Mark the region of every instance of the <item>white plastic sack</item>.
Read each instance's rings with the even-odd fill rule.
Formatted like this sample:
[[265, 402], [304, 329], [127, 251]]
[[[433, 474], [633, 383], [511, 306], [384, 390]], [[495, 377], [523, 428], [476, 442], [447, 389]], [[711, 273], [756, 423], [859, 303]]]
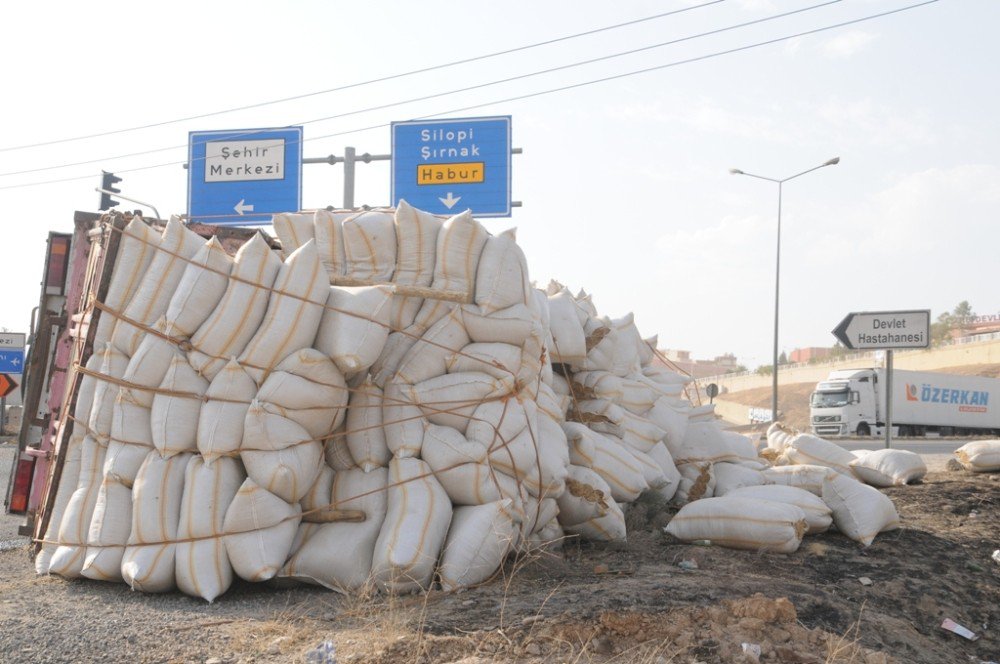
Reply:
[[230, 359], [239, 355], [257, 331], [267, 310], [270, 292], [282, 263], [277, 254], [271, 251], [265, 239], [258, 233], [253, 238], [242, 245], [236, 254], [229, 284], [220, 302], [192, 337], [191, 342], [195, 350], [189, 353], [189, 362], [211, 381]]
[[367, 473], [359, 469], [339, 471], [335, 474], [330, 502], [335, 509], [363, 511], [366, 520], [359, 522], [303, 523], [300, 530], [310, 526], [311, 531], [281, 571], [280, 576], [294, 578], [318, 584], [344, 593], [362, 587], [371, 581], [371, 568], [376, 542], [385, 520], [387, 505], [386, 487], [388, 476], [387, 468], [379, 468]]
[[307, 242], [315, 239], [314, 213], [281, 213], [273, 216], [271, 224], [281, 244], [284, 259]]
[[199, 375], [194, 370], [182, 356], [175, 356], [160, 387], [161, 392], [154, 396], [151, 411], [151, 433], [154, 446], [162, 457], [168, 457], [178, 453], [197, 450], [196, 435], [202, 403], [200, 396], [204, 395], [209, 385], [208, 381]]
[[186, 469], [177, 535], [175, 575], [178, 588], [186, 594], [203, 598], [210, 603], [229, 588], [233, 579], [233, 570], [222, 538], [225, 515], [246, 476], [240, 462], [232, 458], [220, 458], [208, 463], [200, 456], [192, 456]]
[[133, 494], [133, 518], [132, 529], [122, 563], [121, 571], [123, 579], [135, 590], [146, 592], [167, 592], [175, 587], [175, 562], [176, 544], [184, 487], [185, 472], [193, 454], [179, 454], [163, 460], [153, 451], [147, 458], [135, 482]]
[[301, 509], [297, 503], [290, 504], [259, 486], [249, 477], [240, 488], [227, 510], [223, 525], [226, 534], [224, 541], [230, 561], [237, 575], [248, 581], [264, 581], [274, 577], [282, 567], [287, 557], [301, 519]]
[[766, 479], [775, 484], [797, 487], [821, 497], [824, 482], [831, 474], [836, 472], [830, 467], [806, 464], [804, 465], [778, 466], [762, 471]]
[[258, 384], [262, 383], [272, 369], [294, 351], [312, 345], [321, 321], [328, 295], [329, 284], [314, 243], [307, 243], [294, 252], [281, 267], [276, 278], [266, 312], [259, 328], [239, 357], [241, 363]]
[[856, 457], [848, 451], [831, 442], [806, 433], [800, 433], [787, 443], [784, 454], [792, 464], [804, 464], [826, 466], [848, 477], [854, 477], [850, 467]]
[[345, 261], [345, 275], [350, 279], [377, 283], [391, 281], [396, 263], [397, 240], [395, 234], [395, 226], [392, 214], [380, 211], [361, 211], [343, 220], [342, 227]]
[[[188, 229], [175, 216], [167, 224], [155, 254], [136, 291], [123, 312], [126, 317], [142, 325], [150, 325], [166, 312], [172, 297], [191, 259], [195, 256], [205, 243], [204, 239]], [[120, 319], [115, 327], [112, 339], [114, 345], [130, 356], [134, 353], [145, 331]]]
[[744, 487], [763, 485], [770, 483], [762, 472], [730, 463], [721, 462], [713, 465], [713, 469], [716, 482], [714, 496], [722, 496], [727, 495], [732, 491]]
[[388, 286], [369, 286], [357, 287], [331, 286], [315, 341], [315, 347], [333, 359], [339, 369], [346, 375], [353, 375], [369, 369], [378, 359], [386, 343], [390, 330], [392, 291]]
[[992, 472], [1000, 470], [1000, 440], [987, 440], [985, 441], [974, 441], [966, 444], [959, 448], [955, 453], [960, 463], [968, 470], [976, 472]]
[[225, 293], [229, 283], [229, 275], [233, 266], [233, 260], [216, 237], [212, 237], [194, 255], [184, 271], [176, 289], [170, 299], [166, 312], [165, 319], [172, 334], [184, 338], [192, 336], [213, 311]]
[[299, 424], [315, 439], [323, 438], [331, 434], [345, 420], [349, 391], [345, 380], [332, 361], [317, 349], [305, 348], [288, 355], [272, 372], [261, 386], [256, 398], [267, 412], [283, 416]]
[[713, 544], [731, 548], [784, 553], [791, 553], [797, 550], [807, 529], [806, 516], [802, 509], [790, 504], [746, 498], [717, 497], [688, 503], [675, 515], [664, 530], [682, 541], [710, 540]]
[[497, 571], [513, 543], [515, 536], [515, 526], [509, 510], [511, 501], [505, 500], [482, 505], [459, 507], [455, 509], [448, 535], [443, 549], [439, 571], [442, 590], [449, 591], [482, 583]]
[[896, 485], [903, 485], [922, 479], [927, 472], [927, 468], [920, 455], [909, 451], [894, 449], [883, 449], [873, 451], [851, 462], [850, 467], [854, 474], [865, 483], [878, 487], [886, 487]]
[[870, 546], [878, 533], [898, 528], [900, 524], [899, 516], [891, 499], [876, 489], [844, 475], [837, 474], [827, 478], [823, 483], [822, 500], [832, 509], [834, 522], [840, 532], [865, 547]]
[[205, 394], [207, 399], [200, 411], [196, 438], [197, 448], [207, 461], [226, 455], [235, 455], [241, 446], [244, 433], [244, 421], [251, 402], [257, 391], [257, 385], [234, 358], [212, 380]]
[[372, 567], [373, 578], [380, 587], [397, 592], [408, 592], [428, 588], [452, 518], [452, 507], [447, 495], [425, 462], [411, 458], [402, 459], [396, 458], [389, 465], [387, 514], [375, 546]]
[[760, 485], [737, 488], [729, 492], [725, 496], [736, 499], [749, 498], [791, 504], [801, 508], [806, 515], [807, 529], [806, 534], [815, 534], [825, 532], [832, 525], [832, 511], [821, 498], [805, 490], [790, 486], [774, 485]]
[[387, 445], [382, 416], [383, 392], [369, 379], [351, 394], [347, 418], [346, 442], [354, 462], [366, 472], [387, 465], [392, 455]]

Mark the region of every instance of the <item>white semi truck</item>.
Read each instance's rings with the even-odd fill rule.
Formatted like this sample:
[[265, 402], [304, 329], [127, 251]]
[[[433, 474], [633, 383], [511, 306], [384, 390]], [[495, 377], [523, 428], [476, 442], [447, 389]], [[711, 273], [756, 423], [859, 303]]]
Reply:
[[[931, 433], [946, 435], [1000, 435], [1000, 379], [929, 372], [894, 370], [892, 380], [892, 425], [896, 434], [902, 436], [921, 436]], [[810, 422], [813, 433], [819, 436], [856, 436], [883, 435], [886, 415], [886, 370], [880, 368], [833, 370], [827, 379], [819, 382], [810, 399]]]

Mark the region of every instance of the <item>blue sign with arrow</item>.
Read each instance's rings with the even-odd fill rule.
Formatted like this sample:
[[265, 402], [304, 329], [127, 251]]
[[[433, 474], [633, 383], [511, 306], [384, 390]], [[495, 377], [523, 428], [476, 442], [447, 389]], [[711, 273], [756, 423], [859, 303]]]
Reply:
[[191, 220], [207, 223], [227, 225], [268, 225], [274, 213], [300, 211], [303, 127], [288, 127], [276, 129], [257, 129], [189, 132], [188, 215]]
[[392, 168], [391, 191], [392, 204], [396, 206], [401, 199], [420, 209], [437, 214], [452, 214], [469, 208], [478, 217], [511, 217], [511, 116], [397, 122], [392, 123]]
[[24, 359], [24, 349], [18, 349], [16, 350], [4, 350], [0, 351], [0, 373], [11, 374], [19, 374], [23, 373]]

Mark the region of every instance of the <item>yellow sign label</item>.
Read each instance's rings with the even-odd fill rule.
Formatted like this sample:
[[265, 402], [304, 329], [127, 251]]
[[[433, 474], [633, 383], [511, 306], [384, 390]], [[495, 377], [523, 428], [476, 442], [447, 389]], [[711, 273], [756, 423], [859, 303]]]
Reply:
[[417, 166], [417, 185], [423, 185], [473, 183], [482, 183], [485, 179], [485, 162], [466, 162], [460, 163], [422, 164]]

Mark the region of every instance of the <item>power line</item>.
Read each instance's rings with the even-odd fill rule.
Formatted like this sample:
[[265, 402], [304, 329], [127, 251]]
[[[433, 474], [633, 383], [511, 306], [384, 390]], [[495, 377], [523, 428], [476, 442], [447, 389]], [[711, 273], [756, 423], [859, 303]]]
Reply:
[[722, 3], [727, 0], [712, 0], [700, 4], [660, 13], [645, 17], [546, 40], [490, 53], [367, 80], [322, 90], [215, 111], [169, 120], [78, 136], [10, 147], [0, 147], [0, 152], [6, 152], [102, 137], [163, 126], [283, 103], [361, 87], [493, 58], [630, 26]]
[[[307, 125], [371, 112], [467, 92], [570, 69], [606, 61], [676, 44], [743, 28], [836, 4], [844, 0], [829, 0], [821, 3], [688, 36], [545, 69], [451, 90], [383, 104], [293, 123], [287, 126]], [[1, 173], [0, 177], [27, 174], [98, 163], [189, 147], [184, 144], [74, 162]], [[247, 138], [253, 136], [258, 130], [249, 130], [234, 135], [233, 138]]]
[[[427, 119], [486, 107], [498, 104], [518, 101], [579, 88], [711, 59], [778, 43], [801, 37], [812, 35], [900, 13], [936, 3], [940, 0], [927, 0], [915, 4], [830, 25], [725, 50], [663, 64], [567, 85], [462, 107], [420, 116], [413, 119]], [[0, 190], [13, 189], [89, 179], [97, 175], [93, 174], [23, 184], [0, 186]], [[352, 134], [390, 126], [390, 122], [332, 133], [302, 140], [311, 141]], [[129, 173], [171, 166], [184, 165], [187, 161], [176, 161], [129, 169], [116, 169], [116, 173]]]

